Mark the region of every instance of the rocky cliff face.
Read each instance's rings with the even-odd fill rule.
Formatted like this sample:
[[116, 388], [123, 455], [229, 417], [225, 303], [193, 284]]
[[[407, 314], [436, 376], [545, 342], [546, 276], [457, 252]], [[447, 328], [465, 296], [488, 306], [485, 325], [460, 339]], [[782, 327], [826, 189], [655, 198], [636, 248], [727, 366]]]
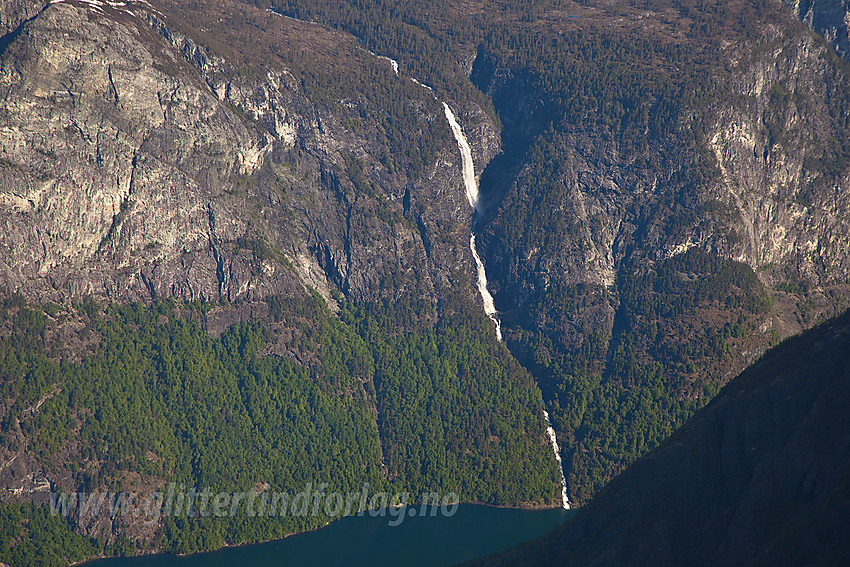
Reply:
[[0, 5], [0, 34], [4, 36], [17, 30], [23, 22], [35, 16], [44, 9], [48, 2], [43, 0], [9, 0]]
[[814, 31], [823, 36], [836, 50], [840, 55], [846, 59], [850, 56], [850, 5], [846, 0], [782, 0], [788, 5], [793, 8], [800, 19]]
[[[249, 266], [240, 266], [239, 258], [216, 258], [218, 243], [245, 233], [248, 220], [239, 203], [224, 191], [234, 176], [254, 173], [262, 153], [272, 148], [219, 102], [191, 70], [167, 52], [152, 53], [158, 40], [142, 19], [143, 7], [99, 13], [84, 4], [59, 3], [50, 6], [28, 24], [4, 52], [3, 87], [11, 94], [3, 108], [4, 270], [5, 287], [38, 293], [48, 284], [58, 293], [137, 297], [146, 291], [190, 299], [214, 299], [247, 293]], [[170, 66], [179, 71], [173, 76], [161, 70]], [[209, 276], [219, 272], [220, 282]]]
[[[431, 297], [433, 288], [471, 279], [471, 262], [461, 229], [471, 218], [463, 200], [458, 159], [447, 135], [423, 174], [413, 179], [403, 167], [392, 167], [386, 136], [375, 132], [375, 119], [360, 120], [357, 132], [345, 110], [380, 115], [382, 100], [366, 98], [316, 102], [305, 93], [305, 82], [282, 64], [257, 64], [228, 43], [233, 52], [223, 56], [193, 37], [212, 37], [189, 25], [179, 4], [132, 2], [126, 6], [68, 1], [38, 9], [31, 4], [3, 3], [3, 47], [0, 80], [5, 93], [0, 134], [0, 185], [3, 193], [0, 287], [43, 300], [89, 296], [122, 300], [157, 297], [212, 301], [260, 298], [311, 284], [325, 294], [334, 287], [357, 299], [393, 298], [410, 291]], [[341, 58], [370, 71], [390, 65], [356, 48], [353, 38], [242, 5], [227, 5], [207, 16], [241, 18], [222, 25], [214, 39], [227, 46], [229, 30], [243, 28], [247, 20], [267, 28], [265, 49], [294, 49], [280, 37], [310, 37], [301, 54]], [[407, 88], [408, 104], [425, 121], [440, 120], [439, 108], [425, 90], [397, 79], [396, 89]], [[496, 150], [491, 145], [478, 149], [485, 158]]]
[[719, 106], [709, 144], [721, 170], [720, 182], [715, 190], [718, 198], [735, 208], [738, 217], [736, 226], [742, 241], [731, 247], [737, 259], [755, 267], [766, 266], [785, 267], [799, 277], [818, 285], [850, 282], [850, 263], [840, 236], [850, 231], [846, 219], [849, 206], [850, 178], [845, 167], [823, 167], [846, 143], [846, 121], [834, 100], [842, 96], [844, 82], [836, 80], [825, 47], [803, 34], [790, 38], [776, 38], [771, 44], [771, 56], [755, 62], [747, 62], [738, 57], [731, 58], [736, 69], [729, 86], [744, 97], [740, 102]]
[[[471, 142], [485, 206], [477, 238], [511, 349], [538, 377], [565, 451], [572, 496], [580, 504], [594, 491], [587, 476], [610, 478], [634, 455], [664, 437], [684, 414], [663, 410], [652, 427], [637, 423], [633, 438], [610, 424], [636, 412], [629, 397], [690, 408], [759, 356], [770, 344], [850, 305], [850, 256], [846, 244], [850, 203], [850, 80], [841, 60], [779, 5], [760, 4], [754, 21], [738, 2], [725, 7], [651, 0], [643, 7], [589, 3], [504, 20], [481, 18], [483, 29], [469, 33], [468, 5], [456, 36], [434, 32], [428, 43], [455, 42], [440, 53], [464, 52], [462, 66], [499, 109], [503, 130], [473, 101], [451, 102]], [[468, 237], [473, 215], [464, 195], [457, 147], [433, 94], [362, 48], [352, 36], [238, 1], [30, 2], [0, 1], [0, 293], [45, 302], [91, 297], [119, 301], [156, 298], [232, 302], [317, 289], [332, 307], [334, 290], [361, 304], [380, 301], [401, 306], [407, 298], [434, 307], [456, 292], [478, 302]], [[559, 75], [570, 58], [534, 67], [548, 53], [532, 40], [523, 53], [522, 37], [576, 38], [573, 61], [593, 52], [589, 66]], [[645, 74], [633, 73], [620, 92], [607, 86], [641, 64]], [[501, 48], [489, 53], [483, 35], [509, 36]], [[585, 420], [615, 415], [594, 431]], [[559, 94], [546, 90], [558, 79], [568, 86]], [[558, 101], [579, 90], [584, 94], [559, 108]], [[649, 128], [659, 114], [668, 121], [664, 128]], [[613, 406], [597, 407], [603, 391]]]
[[[559, 170], [550, 172], [521, 165], [488, 230], [488, 266], [494, 275], [498, 306], [505, 310], [518, 307], [553, 286], [585, 284], [611, 288], [623, 271], [654, 269], [657, 263], [695, 247], [748, 264], [770, 287], [788, 279], [806, 282], [816, 289], [844, 288], [850, 280], [850, 258], [843, 240], [850, 231], [850, 180], [845, 157], [832, 154], [846, 147], [845, 78], [835, 70], [825, 45], [798, 30], [792, 35], [771, 28], [760, 39], [767, 54], [752, 58], [748, 41], [728, 42], [720, 55], [729, 70], [711, 106], [684, 118], [681, 131], [652, 141], [646, 151], [633, 152], [605, 128], [576, 127], [551, 135], [551, 145], [559, 150]], [[549, 236], [510, 233], [517, 215], [543, 215], [527, 208], [542, 175], [552, 176], [552, 194], [542, 210], [554, 207], [558, 225], [537, 227], [561, 235], [557, 245], [541, 245]], [[506, 128], [521, 121], [520, 76], [495, 73], [488, 87], [507, 115]], [[691, 130], [705, 132], [701, 156], [682, 139]], [[701, 163], [713, 173], [707, 180], [694, 176], [693, 164]], [[799, 324], [782, 332], [799, 332]]]
[[[522, 140], [483, 177], [492, 208], [481, 240], [497, 308], [501, 311], [509, 346], [538, 376], [565, 451], [571, 496], [578, 504], [588, 499], [587, 458], [611, 476], [623, 468], [621, 457], [645, 442], [646, 425], [636, 427], [631, 442], [623, 431], [594, 430], [595, 415], [605, 411], [628, 412], [642, 388], [651, 397], [653, 368], [659, 369], [674, 400], [698, 399], [742, 370], [779, 338], [793, 334], [850, 306], [850, 257], [846, 244], [850, 206], [848, 81], [843, 64], [824, 43], [776, 5], [759, 15], [760, 24], [745, 33], [729, 30], [689, 39], [695, 51], [715, 42], [707, 59], [694, 55], [689, 72], [711, 78], [682, 88], [680, 102], [690, 90], [697, 95], [679, 105], [677, 125], [666, 132], [649, 128], [628, 136], [615, 122], [570, 115], [570, 107], [584, 103], [580, 96], [570, 99], [580, 83], [547, 98], [538, 92], [556, 80], [483, 52], [472, 76], [491, 95], [503, 119], [505, 139]], [[731, 274], [741, 263], [752, 281], [767, 294], [761, 307], [741, 310], [743, 279], [731, 284], [721, 298], [712, 292], [690, 305], [676, 289], [718, 286], [710, 273], [687, 262], [688, 268], [669, 269], [689, 252], [723, 258]], [[648, 30], [636, 24], [630, 37], [651, 37], [658, 43], [681, 41], [674, 32]], [[653, 50], [629, 45], [622, 47], [611, 60], [646, 57]], [[614, 16], [591, 7], [579, 17], [586, 27]], [[587, 64], [586, 80], [604, 83], [606, 76]], [[621, 26], [641, 19], [625, 7]], [[634, 97], [631, 102], [664, 96], [656, 92]], [[647, 73], [670, 63], [666, 54]], [[601, 401], [605, 387], [613, 392], [608, 402]], [[679, 63], [669, 73], [675, 77], [686, 64]], [[603, 116], [609, 105], [589, 108]], [[568, 56], [559, 65], [575, 65]], [[559, 108], [558, 97], [571, 102]]]

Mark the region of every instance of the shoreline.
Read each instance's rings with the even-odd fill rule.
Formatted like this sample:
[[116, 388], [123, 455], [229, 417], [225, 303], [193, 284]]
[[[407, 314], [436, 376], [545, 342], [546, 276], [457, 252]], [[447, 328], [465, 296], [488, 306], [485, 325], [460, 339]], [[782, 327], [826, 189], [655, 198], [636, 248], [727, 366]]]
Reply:
[[[220, 547], [188, 553], [172, 553], [161, 549], [157, 550], [146, 550], [145, 552], [124, 556], [102, 554], [90, 557], [78, 562], [69, 563], [67, 567], [77, 567], [90, 564], [97, 561], [108, 559], [128, 559], [161, 555], [168, 555], [178, 558], [182, 558], [213, 553], [230, 549], [263, 545], [275, 542], [283, 541], [291, 537], [315, 532], [323, 529], [342, 520], [359, 517], [367, 517], [368, 509], [362, 515], [354, 514], [327, 521], [321, 525], [307, 530], [295, 532], [276, 538], [253, 542], [233, 543], [226, 543]], [[569, 512], [558, 505], [537, 505], [529, 503], [522, 503], [514, 505], [502, 505], [477, 502], [460, 502], [459, 506], [472, 506], [502, 510], [531, 511], [551, 511], [558, 510]], [[422, 503], [411, 503], [405, 507], [415, 507]], [[397, 509], [402, 506], [393, 506]]]

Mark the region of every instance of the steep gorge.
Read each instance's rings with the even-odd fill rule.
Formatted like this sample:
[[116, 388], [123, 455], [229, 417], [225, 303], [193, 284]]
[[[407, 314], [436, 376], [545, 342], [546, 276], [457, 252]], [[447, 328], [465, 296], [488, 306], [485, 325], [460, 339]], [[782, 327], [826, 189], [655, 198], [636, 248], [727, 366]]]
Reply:
[[[561, 501], [582, 505], [630, 462], [652, 448], [772, 344], [850, 305], [850, 180], [847, 66], [778, 4], [732, 2], [726, 7], [653, 1], [642, 8], [591, 3], [546, 6], [527, 14], [493, 6], [494, 20], [471, 6], [452, 6], [462, 17], [437, 23], [404, 2], [382, 22], [386, 52], [370, 29], [351, 25], [353, 9], [339, 16], [310, 2], [131, 2], [123, 6], [69, 0], [48, 5], [5, 1], [0, 10], [0, 165], [0, 289], [9, 301], [64, 305], [177, 299], [215, 307], [206, 324], [214, 335], [235, 323], [267, 322], [279, 337], [264, 350], [310, 367], [317, 355], [296, 341], [298, 325], [275, 320], [275, 305], [313, 301], [313, 290], [364, 340], [406, 337], [471, 327], [471, 343], [511, 371], [499, 388], [515, 381], [523, 401], [509, 431], [501, 407], [465, 360], [452, 376], [472, 402], [463, 423], [479, 423], [483, 461], [464, 465], [499, 478], [494, 456], [514, 447], [517, 460], [547, 458], [531, 480], [557, 488], [549, 440], [567, 477]], [[364, 394], [381, 432], [387, 477], [427, 478], [432, 447], [450, 442], [427, 431], [409, 448], [390, 433], [415, 427], [396, 414], [386, 418], [377, 399], [396, 405], [432, 390], [435, 412], [446, 408], [437, 374], [390, 392], [375, 378], [376, 397]], [[435, 345], [424, 338], [406, 357], [430, 368]], [[509, 493], [495, 481], [490, 503], [517, 505], [522, 497]], [[453, 416], [432, 412], [428, 424], [456, 423]], [[493, 339], [491, 322], [513, 356]]]
[[[533, 58], [516, 46], [539, 46], [539, 24], [494, 38], [478, 52], [472, 80], [492, 98], [502, 118], [504, 153], [482, 175], [482, 193], [497, 205], [486, 220], [479, 242], [508, 346], [539, 379], [566, 458], [571, 497], [583, 503], [595, 490], [586, 470], [615, 471], [672, 431], [667, 426], [612, 430], [595, 422], [598, 412], [627, 412], [653, 398], [641, 411], [647, 417], [657, 412], [659, 386], [681, 406], [671, 413], [685, 416], [774, 342], [841, 311], [850, 302], [850, 276], [846, 244], [849, 199], [846, 65], [780, 7], [770, 5], [762, 8], [746, 37], [730, 31], [689, 34], [690, 50], [684, 53], [676, 31], [650, 34], [655, 44], [621, 41], [620, 33], [596, 29], [594, 20], [604, 20], [600, 10], [587, 6], [574, 27], [586, 37], [575, 41], [554, 30], [544, 38], [560, 48]], [[623, 85], [608, 86], [615, 105], [587, 103], [598, 83], [618, 75]], [[763, 304], [741, 308], [741, 290], [750, 288]], [[665, 84], [692, 94], [665, 100]], [[595, 60], [580, 60], [587, 43], [598, 48]], [[630, 74], [642, 73], [644, 84], [631, 83]], [[699, 50], [714, 46], [710, 60]]]

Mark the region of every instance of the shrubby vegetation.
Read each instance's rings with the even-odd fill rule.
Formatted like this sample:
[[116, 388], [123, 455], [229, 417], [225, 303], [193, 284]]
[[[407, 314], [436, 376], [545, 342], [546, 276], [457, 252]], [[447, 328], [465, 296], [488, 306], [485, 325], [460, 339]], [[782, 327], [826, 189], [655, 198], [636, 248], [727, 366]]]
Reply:
[[[452, 142], [451, 132], [442, 116], [442, 109], [428, 92], [408, 80], [399, 80], [388, 63], [368, 55], [347, 38], [327, 32], [323, 34], [263, 12], [248, 9], [239, 2], [210, 3], [199, 0], [173, 2], [169, 7], [169, 25], [174, 29], [185, 33], [226, 60], [235, 79], [263, 74], [272, 69], [287, 71], [286, 77], [294, 80], [292, 86], [314, 104], [331, 111], [344, 128], [381, 145], [380, 151], [374, 153], [388, 169], [417, 179], [433, 163], [439, 150]], [[262, 8], [272, 7], [269, 3], [258, 1]]]
[[76, 533], [63, 518], [51, 515], [48, 509], [44, 506], [10, 504], [0, 501], [0, 561], [12, 565], [37, 565], [47, 567], [63, 567], [72, 562], [80, 561], [104, 550], [102, 545]]

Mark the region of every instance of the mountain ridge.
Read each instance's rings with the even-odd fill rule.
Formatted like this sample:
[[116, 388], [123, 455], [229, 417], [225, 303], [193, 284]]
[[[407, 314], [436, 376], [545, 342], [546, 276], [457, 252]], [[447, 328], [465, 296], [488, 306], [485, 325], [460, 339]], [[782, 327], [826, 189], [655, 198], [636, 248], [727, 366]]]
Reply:
[[850, 398], [850, 312], [785, 341], [732, 381], [710, 403], [656, 449], [640, 459], [606, 487], [573, 518], [544, 538], [471, 565], [826, 565], [838, 565], [847, 559], [850, 548], [840, 532], [850, 519], [848, 472], [850, 468], [850, 446], [846, 434], [850, 426], [845, 408]]
[[[68, 341], [55, 357], [73, 363], [102, 355], [100, 326], [123, 309], [162, 311], [162, 326], [186, 318], [218, 341], [247, 325], [268, 341], [260, 352], [261, 366], [283, 358], [302, 372], [316, 372], [315, 330], [341, 325], [351, 342], [322, 344], [332, 354], [353, 344], [389, 365], [389, 349], [404, 346], [404, 371], [422, 384], [368, 372], [367, 357], [339, 365], [324, 386], [349, 378], [361, 386], [332, 391], [332, 397], [362, 393], [390, 464], [385, 476], [438, 484], [461, 482], [503, 505], [520, 494], [501, 481], [485, 491], [464, 466], [485, 466], [490, 478], [513, 473], [517, 458], [536, 462], [545, 446], [542, 406], [549, 410], [564, 464], [571, 502], [580, 506], [635, 459], [653, 448], [771, 345], [850, 306], [850, 251], [845, 247], [850, 206], [850, 73], [846, 62], [777, 1], [647, 0], [625, 4], [561, 0], [464, 3], [290, 0], [97, 3], [74, 0], [52, 3], [3, 0], [0, 9], [0, 208], [0, 284], [10, 362], [23, 356], [24, 341]], [[58, 400], [79, 399], [29, 366], [10, 363], [0, 399], [14, 416], [49, 395], [44, 421], [66, 415]], [[510, 377], [487, 378], [482, 359], [434, 366], [426, 377], [410, 361], [430, 363], [437, 337], [456, 336], [469, 348], [509, 369], [524, 400], [510, 419], [500, 393]], [[464, 195], [460, 155], [440, 100], [449, 105], [470, 145], [483, 205], [477, 218]], [[483, 312], [469, 235], [472, 228], [506, 339], [499, 345]], [[445, 434], [482, 461], [465, 461], [440, 482], [423, 462], [445, 451]], [[7, 442], [32, 447], [33, 475], [57, 437], [32, 426], [23, 440], [7, 429]], [[540, 492], [529, 499], [543, 505], [555, 460], [526, 473]], [[428, 391], [435, 397], [424, 412], [397, 413], [409, 394]], [[491, 460], [509, 443], [520, 448], [501, 468]], [[81, 469], [62, 478], [69, 490], [89, 481]], [[457, 416], [445, 396], [464, 384]], [[92, 396], [80, 416], [109, 401]], [[464, 439], [443, 422], [476, 432]], [[185, 532], [169, 531], [185, 545]]]

